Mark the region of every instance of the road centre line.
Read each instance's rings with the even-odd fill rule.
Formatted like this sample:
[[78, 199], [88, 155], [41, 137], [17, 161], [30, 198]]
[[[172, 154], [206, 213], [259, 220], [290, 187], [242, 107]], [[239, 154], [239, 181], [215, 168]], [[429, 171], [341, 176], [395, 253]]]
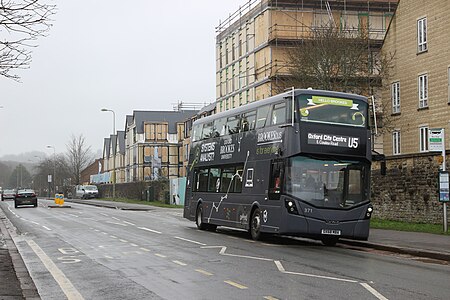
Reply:
[[166, 258], [167, 256], [157, 253], [154, 254], [154, 255], [162, 258]]
[[59, 285], [66, 296], [70, 300], [84, 299], [82, 296], [60, 269], [59, 269], [40, 247], [32, 240], [28, 240], [27, 243], [39, 258], [50, 273]]
[[200, 269], [196, 269], [195, 271], [205, 275], [208, 276], [213, 276], [213, 274], [204, 270]]
[[245, 286], [229, 280], [225, 281], [224, 282], [226, 283], [237, 288], [241, 289], [245, 289], [249, 288]]
[[52, 229], [50, 229], [50, 228], [46, 226], [42, 226], [43, 228], [49, 231], [52, 231]]
[[138, 227], [138, 229], [139, 229], [151, 232], [158, 234], [162, 234], [163, 233], [155, 230], [154, 230], [144, 227]]
[[123, 239], [119, 239], [120, 241], [124, 243], [128, 243], [128, 241]]
[[280, 299], [270, 296], [266, 296], [262, 298], [265, 298], [263, 299], [270, 300], [278, 300]]
[[138, 247], [138, 245], [133, 243], [130, 243], [130, 245], [134, 247]]
[[141, 247], [140, 249], [147, 252], [150, 252], [152, 250], [146, 249], [148, 248]]
[[116, 217], [112, 217], [112, 219], [114, 219], [118, 221], [120, 221], [122, 220]]
[[368, 284], [366, 283], [360, 283], [360, 285], [361, 285], [371, 293], [377, 298], [380, 300], [389, 300], [386, 298], [378, 292]]
[[175, 236], [174, 238], [177, 239], [192, 243], [197, 244], [202, 246], [206, 246], [206, 244], [199, 242], [187, 239], [180, 237]]
[[187, 264], [177, 260], [173, 260], [172, 262], [181, 266], [187, 266]]
[[123, 223], [134, 226], [136, 226], [136, 224], [130, 222], [124, 221], [123, 222]]

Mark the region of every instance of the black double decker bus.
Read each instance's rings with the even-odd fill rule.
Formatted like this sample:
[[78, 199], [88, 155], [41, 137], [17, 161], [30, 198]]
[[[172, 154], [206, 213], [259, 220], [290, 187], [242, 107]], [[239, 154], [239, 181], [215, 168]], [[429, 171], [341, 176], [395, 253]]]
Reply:
[[337, 92], [307, 89], [294, 90], [197, 120], [193, 126], [184, 211], [184, 218], [195, 221], [199, 229], [215, 230], [218, 225], [248, 230], [255, 241], [265, 234], [274, 234], [306, 237], [320, 240], [327, 245], [334, 245], [340, 237], [363, 240], [368, 239], [370, 218], [373, 209], [370, 200], [371, 137], [368, 123], [369, 116], [367, 98], [357, 95]]

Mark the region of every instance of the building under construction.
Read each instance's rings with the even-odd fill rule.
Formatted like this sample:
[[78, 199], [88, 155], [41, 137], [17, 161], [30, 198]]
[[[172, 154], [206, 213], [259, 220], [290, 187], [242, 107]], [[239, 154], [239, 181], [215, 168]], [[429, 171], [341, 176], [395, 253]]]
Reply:
[[[291, 73], [287, 50], [299, 41], [312, 39], [312, 31], [327, 27], [344, 28], [348, 31], [364, 32], [370, 41], [370, 47], [380, 50], [388, 26], [397, 6], [397, 0], [336, 0], [332, 1], [312, 0], [250, 0], [233, 13], [217, 27], [216, 54], [216, 108], [217, 112], [226, 110], [276, 94], [292, 85], [286, 86]], [[296, 88], [307, 88], [304, 86], [296, 86]]]

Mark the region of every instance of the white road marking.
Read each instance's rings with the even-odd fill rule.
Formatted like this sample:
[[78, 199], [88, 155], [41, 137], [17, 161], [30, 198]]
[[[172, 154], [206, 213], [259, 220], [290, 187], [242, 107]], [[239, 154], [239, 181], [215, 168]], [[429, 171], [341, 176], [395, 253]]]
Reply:
[[50, 228], [46, 226], [42, 226], [43, 228], [49, 231], [52, 231], [52, 229], [50, 229]]
[[206, 246], [206, 244], [199, 242], [183, 238], [179, 237], [177, 237], [177, 236], [173, 238], [181, 240], [188, 242], [196, 244], [203, 246]]
[[130, 243], [130, 245], [134, 247], [138, 247], [138, 245], [133, 243]]
[[167, 256], [157, 253], [155, 253], [155, 256], [161, 257], [162, 258], [166, 258]]
[[120, 241], [124, 243], [128, 243], [128, 241], [123, 239], [119, 239]]
[[371, 293], [377, 298], [380, 300], [388, 300], [387, 298], [382, 295], [369, 285], [370, 284], [364, 283], [360, 283], [360, 285], [361, 285]]
[[111, 238], [116, 239], [117, 239], [117, 237], [112, 235], [110, 235]]
[[174, 262], [174, 263], [179, 265], [182, 266], [187, 266], [187, 264], [177, 260], [173, 260], [172, 262]]
[[227, 247], [223, 246], [206, 246], [204, 247], [200, 247], [206, 249], [217, 248], [221, 248], [221, 252], [220, 250], [219, 254], [226, 256], [236, 257], [252, 259], [266, 261], [273, 261], [275, 260], [266, 258], [258, 257], [257, 257], [242, 255], [231, 254], [225, 253]]
[[113, 259], [113, 257], [105, 255], [104, 257], [109, 259]]
[[110, 221], [106, 221], [106, 223], [117, 225], [123, 226], [125, 227], [128, 225], [124, 224]]
[[114, 219], [118, 221], [122, 221], [120, 219], [116, 217], [112, 217], [112, 219]]
[[124, 221], [122, 222], [124, 223], [132, 226], [136, 226], [136, 224], [130, 222]]
[[102, 215], [107, 217], [110, 216], [105, 213], [99, 213]]
[[265, 298], [263, 299], [270, 300], [278, 300], [280, 299], [270, 296], [266, 296], [262, 298]]
[[148, 252], [152, 251], [146, 248], [141, 247], [140, 249], [147, 252]]
[[158, 234], [162, 234], [163, 233], [155, 230], [154, 230], [144, 227], [138, 227], [138, 229], [139, 229], [151, 232]]
[[53, 262], [37, 244], [33, 240], [29, 240], [27, 243], [40, 259], [44, 265], [59, 285], [66, 296], [70, 300], [80, 299], [84, 299], [78, 291], [64, 274]]
[[316, 278], [332, 280], [336, 281], [340, 281], [352, 283], [358, 283], [358, 281], [354, 280], [347, 279], [334, 277], [318, 275], [303, 273], [286, 271], [284, 267], [282, 266], [281, 262], [276, 260], [277, 261], [274, 261], [279, 271], [286, 274], [298, 275], [300, 276]]

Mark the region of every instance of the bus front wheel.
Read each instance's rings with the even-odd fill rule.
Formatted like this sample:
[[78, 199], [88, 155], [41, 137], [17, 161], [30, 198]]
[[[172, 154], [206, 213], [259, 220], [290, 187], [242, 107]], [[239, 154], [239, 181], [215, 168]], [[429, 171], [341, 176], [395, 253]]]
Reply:
[[249, 231], [252, 239], [255, 240], [260, 240], [262, 237], [262, 233], [260, 232], [261, 226], [261, 212], [259, 208], [255, 208], [251, 216], [250, 227]]
[[203, 221], [203, 209], [202, 204], [199, 204], [197, 208], [196, 215], [196, 224], [198, 229], [201, 230], [206, 230], [206, 225]]

